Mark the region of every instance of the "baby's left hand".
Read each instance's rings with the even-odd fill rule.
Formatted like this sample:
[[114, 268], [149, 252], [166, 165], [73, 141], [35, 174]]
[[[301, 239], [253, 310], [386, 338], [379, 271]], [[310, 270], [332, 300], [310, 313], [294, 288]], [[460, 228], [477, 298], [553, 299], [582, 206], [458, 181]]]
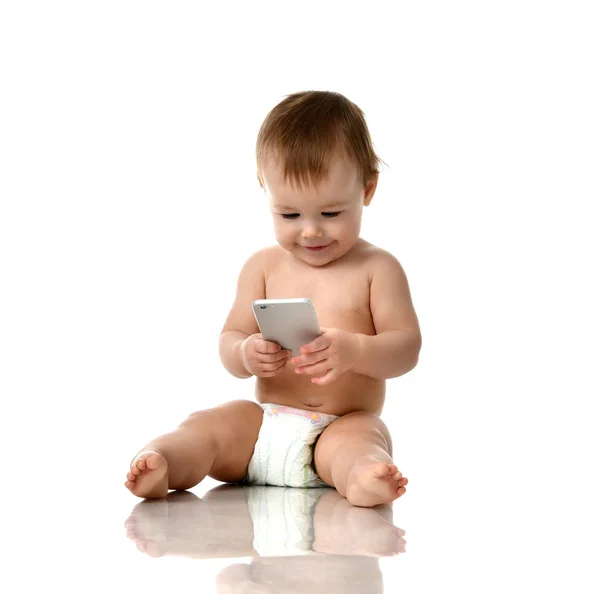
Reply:
[[309, 375], [326, 374], [318, 378], [312, 378], [311, 382], [321, 385], [326, 385], [331, 383], [343, 373], [353, 367], [360, 354], [360, 345], [358, 335], [355, 333], [333, 328], [321, 328], [322, 334], [310, 343], [301, 347], [301, 354], [291, 359], [291, 363], [298, 366], [294, 372]]

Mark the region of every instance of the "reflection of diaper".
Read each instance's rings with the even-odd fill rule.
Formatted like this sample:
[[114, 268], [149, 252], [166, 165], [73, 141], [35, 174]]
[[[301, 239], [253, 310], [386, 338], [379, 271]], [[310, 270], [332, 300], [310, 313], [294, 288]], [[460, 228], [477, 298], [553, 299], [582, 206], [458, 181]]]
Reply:
[[322, 487], [326, 485], [318, 476], [312, 466], [314, 444], [318, 436], [329, 425], [338, 418], [338, 416], [273, 404], [260, 404], [264, 412], [262, 424], [252, 457], [249, 464], [246, 482], [251, 484], [299, 487]]
[[244, 488], [250, 515], [252, 519], [254, 532], [253, 547], [260, 556], [267, 556], [301, 555], [313, 553], [313, 545], [315, 538], [313, 517], [315, 506], [324, 493], [328, 492], [330, 488], [310, 489], [297, 489], [268, 486], [250, 486]]

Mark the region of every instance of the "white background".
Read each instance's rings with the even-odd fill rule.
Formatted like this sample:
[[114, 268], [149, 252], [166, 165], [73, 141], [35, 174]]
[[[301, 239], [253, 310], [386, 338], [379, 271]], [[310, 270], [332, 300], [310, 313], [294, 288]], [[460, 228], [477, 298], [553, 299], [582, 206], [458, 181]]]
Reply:
[[[395, 439], [396, 461], [412, 483], [395, 508], [399, 526], [407, 530], [407, 551], [399, 575], [406, 591], [429, 591], [452, 585], [473, 593], [500, 583], [514, 591], [597, 591], [599, 454], [598, 421], [598, 216], [600, 147], [599, 22], [595, 2], [289, 2], [4, 2], [0, 8], [0, 420], [7, 495], [14, 505], [67, 498], [75, 510], [100, 497], [109, 524], [135, 503], [122, 484], [130, 457], [149, 439], [174, 427], [190, 412], [236, 398], [253, 398], [253, 381], [230, 377], [218, 359], [217, 338], [233, 300], [238, 271], [252, 252], [275, 242], [265, 197], [256, 180], [254, 151], [257, 131], [269, 110], [289, 93], [312, 89], [340, 91], [363, 109], [379, 156], [386, 162], [372, 206], [364, 210], [362, 237], [393, 253], [406, 269], [423, 334], [421, 361], [409, 375], [389, 381], [384, 416]], [[13, 541], [30, 550], [19, 512]], [[74, 520], [67, 510], [57, 520], [64, 535]]]

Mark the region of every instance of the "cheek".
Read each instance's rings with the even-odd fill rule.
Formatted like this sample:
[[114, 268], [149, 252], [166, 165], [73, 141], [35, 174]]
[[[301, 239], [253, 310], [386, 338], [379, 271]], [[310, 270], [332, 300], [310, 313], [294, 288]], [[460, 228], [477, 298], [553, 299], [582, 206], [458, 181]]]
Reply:
[[355, 237], [359, 233], [360, 229], [359, 225], [354, 221], [348, 222], [339, 230], [339, 236], [347, 239], [351, 239]]
[[289, 225], [280, 224], [282, 223], [276, 221], [274, 226], [275, 234], [278, 240], [284, 240], [287, 238], [294, 236], [293, 227]]

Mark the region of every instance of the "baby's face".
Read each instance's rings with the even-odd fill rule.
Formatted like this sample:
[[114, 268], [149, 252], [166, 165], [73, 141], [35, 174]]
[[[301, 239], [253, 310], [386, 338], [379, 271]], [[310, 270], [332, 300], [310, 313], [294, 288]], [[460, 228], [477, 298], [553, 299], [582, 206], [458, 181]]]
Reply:
[[[378, 181], [366, 189], [362, 185], [357, 169], [354, 165], [337, 158], [332, 164], [328, 178], [316, 187], [301, 188], [293, 186], [290, 181], [284, 182], [282, 169], [272, 161], [268, 161], [262, 171], [265, 189], [274, 221], [276, 239], [281, 246], [301, 261], [313, 266], [322, 266], [343, 256], [355, 245], [360, 233], [363, 205], [369, 205]], [[309, 249], [318, 246], [327, 246], [317, 250]]]

